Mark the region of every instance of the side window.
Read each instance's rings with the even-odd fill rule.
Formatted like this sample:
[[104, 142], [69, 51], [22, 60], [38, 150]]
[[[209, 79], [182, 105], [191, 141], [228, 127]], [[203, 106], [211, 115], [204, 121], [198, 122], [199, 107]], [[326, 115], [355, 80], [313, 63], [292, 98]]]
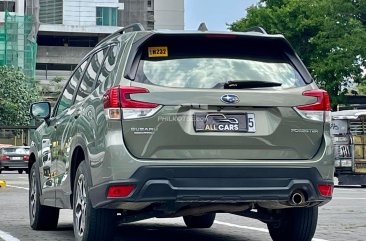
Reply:
[[119, 52], [119, 46], [117, 45], [115, 45], [111, 47], [105, 60], [99, 75], [97, 81], [96, 86], [98, 86], [106, 80], [114, 68], [117, 60], [118, 50]]
[[87, 59], [76, 69], [66, 86], [58, 103], [57, 109], [54, 115], [58, 115], [65, 110], [71, 106], [72, 106], [73, 102], [73, 97], [75, 90], [76, 89], [84, 71], [87, 65], [88, 61], [88, 59]]
[[76, 103], [80, 101], [89, 95], [93, 90], [94, 84], [99, 71], [103, 63], [103, 61], [108, 52], [109, 47], [107, 47], [94, 54], [86, 71], [84, 75], [81, 83], [77, 93], [75, 103]]

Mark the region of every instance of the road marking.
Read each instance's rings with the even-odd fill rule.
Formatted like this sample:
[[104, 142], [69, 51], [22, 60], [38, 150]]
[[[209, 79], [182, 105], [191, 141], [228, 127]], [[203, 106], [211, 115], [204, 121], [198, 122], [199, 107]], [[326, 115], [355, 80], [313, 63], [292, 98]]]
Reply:
[[269, 232], [268, 229], [258, 228], [246, 226], [239, 225], [223, 222], [215, 220], [215, 222], [216, 224], [228, 226], [242, 229], [254, 230], [255, 231], [264, 232], [268, 233]]
[[7, 233], [0, 230], [0, 238], [4, 240], [5, 241], [20, 241], [20, 240]]
[[[253, 230], [256, 231], [268, 233], [269, 232], [268, 229], [260, 228], [251, 227], [247, 226], [238, 225], [230, 223], [223, 222], [215, 220], [215, 223], [221, 225], [243, 229]], [[328, 241], [328, 240], [313, 238], [312, 241]]]
[[358, 198], [344, 197], [333, 197], [334, 200], [366, 200], [366, 198]]
[[345, 192], [349, 191], [353, 192], [362, 190], [364, 189], [358, 188], [345, 188], [339, 189], [341, 188], [336, 188], [334, 192], [338, 192], [347, 191]]
[[29, 188], [17, 186], [11, 185], [8, 184], [7, 187], [17, 188], [20, 189], [29, 190]]

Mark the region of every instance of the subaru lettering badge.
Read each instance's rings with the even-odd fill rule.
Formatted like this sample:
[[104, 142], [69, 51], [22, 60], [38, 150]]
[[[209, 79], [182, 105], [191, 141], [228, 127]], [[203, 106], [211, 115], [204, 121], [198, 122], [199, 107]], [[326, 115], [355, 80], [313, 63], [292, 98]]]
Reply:
[[233, 94], [226, 94], [221, 97], [221, 101], [225, 103], [232, 104], [238, 103], [240, 101], [237, 95]]

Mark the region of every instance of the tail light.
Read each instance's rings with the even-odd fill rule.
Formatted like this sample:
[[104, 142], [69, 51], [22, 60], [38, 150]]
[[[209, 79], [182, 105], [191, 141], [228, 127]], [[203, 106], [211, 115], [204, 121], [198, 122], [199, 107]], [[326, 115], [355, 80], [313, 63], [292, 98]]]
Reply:
[[303, 118], [312, 120], [317, 121], [322, 121], [330, 122], [330, 109], [331, 111], [329, 96], [327, 92], [324, 90], [318, 89], [316, 90], [311, 90], [303, 92], [303, 96], [316, 97], [317, 101], [313, 103], [307, 105], [303, 105], [295, 107], [295, 109]]
[[333, 185], [325, 184], [326, 185], [320, 184], [318, 185], [318, 189], [321, 195], [327, 197], [332, 197], [333, 191]]
[[29, 161], [29, 155], [24, 155], [23, 158], [24, 161]]
[[5, 154], [1, 155], [0, 156], [0, 161], [3, 161], [10, 160], [10, 157], [7, 155], [3, 155]]
[[121, 185], [117, 186], [113, 186], [109, 187], [107, 194], [107, 197], [110, 198], [124, 197], [128, 197], [132, 192], [134, 190], [134, 186], [132, 185]]
[[136, 87], [117, 86], [110, 89], [105, 93], [103, 99], [104, 107], [106, 114], [109, 119], [133, 119], [138, 118], [149, 117], [155, 114], [161, 107], [160, 105], [153, 103], [138, 101], [131, 99], [131, 94], [137, 94], [150, 93], [147, 89]]

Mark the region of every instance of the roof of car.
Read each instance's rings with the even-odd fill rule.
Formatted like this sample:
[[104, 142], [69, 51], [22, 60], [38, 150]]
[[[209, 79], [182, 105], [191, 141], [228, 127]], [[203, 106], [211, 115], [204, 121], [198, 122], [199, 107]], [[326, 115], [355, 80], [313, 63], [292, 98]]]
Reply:
[[282, 39], [287, 41], [283, 35], [281, 34], [265, 34], [258, 32], [253, 31], [245, 32], [239, 32], [219, 31], [203, 31], [205, 32], [199, 31], [192, 31], [172, 30], [155, 30], [151, 31], [144, 31], [147, 33], [157, 34], [172, 35], [207, 35], [228, 36], [235, 36], [252, 37], [257, 38], [278, 39]]
[[13, 145], [9, 144], [0, 144], [0, 148], [4, 148], [13, 147]]
[[131, 33], [125, 30], [132, 29], [134, 33], [142, 33], [142, 35], [161, 35], [159, 34], [166, 35], [186, 35], [184, 36], [190, 35], [194, 36], [201, 35], [208, 35], [227, 36], [239, 36], [252, 38], [270, 39], [280, 41], [286, 43], [286, 45], [290, 46], [289, 42], [286, 39], [282, 34], [267, 34], [263, 28], [259, 27], [254, 27], [249, 29], [242, 32], [218, 31], [210, 31], [188, 30], [164, 30], [166, 29], [158, 30], [144, 30], [140, 24], [134, 24], [127, 26], [118, 30], [110, 35], [100, 42], [99, 42], [97, 46], [102, 46], [100, 45], [108, 44], [109, 42], [122, 34]]

